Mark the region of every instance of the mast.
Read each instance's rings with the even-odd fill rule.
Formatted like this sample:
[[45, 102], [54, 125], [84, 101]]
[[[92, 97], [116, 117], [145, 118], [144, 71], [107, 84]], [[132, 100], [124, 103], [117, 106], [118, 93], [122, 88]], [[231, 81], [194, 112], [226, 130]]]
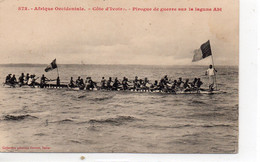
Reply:
[[[215, 76], [214, 74], [214, 81], [216, 85], [216, 91], [217, 89], [217, 76], [216, 78], [217, 72], [216, 74], [215, 68], [213, 56], [213, 53], [211, 53], [211, 58], [214, 72]], [[212, 51], [211, 50], [211, 52], [212, 52]]]

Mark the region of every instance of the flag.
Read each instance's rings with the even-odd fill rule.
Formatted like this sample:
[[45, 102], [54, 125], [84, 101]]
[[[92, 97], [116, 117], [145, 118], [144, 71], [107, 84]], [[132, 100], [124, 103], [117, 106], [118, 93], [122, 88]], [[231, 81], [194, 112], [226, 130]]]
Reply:
[[51, 65], [49, 65], [45, 68], [45, 72], [47, 72], [56, 68], [57, 68], [56, 59], [55, 59], [49, 64]]
[[192, 62], [198, 61], [207, 57], [211, 55], [212, 55], [210, 44], [209, 39], [206, 43], [202, 44], [200, 48], [195, 50], [194, 50], [193, 54], [194, 53], [193, 59]]

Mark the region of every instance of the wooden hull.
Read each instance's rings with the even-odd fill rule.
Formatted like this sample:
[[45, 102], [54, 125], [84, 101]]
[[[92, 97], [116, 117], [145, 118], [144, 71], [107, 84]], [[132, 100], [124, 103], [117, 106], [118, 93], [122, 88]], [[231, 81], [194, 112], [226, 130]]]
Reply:
[[35, 84], [34, 86], [22, 85], [17, 84], [13, 85], [7, 84], [3, 84], [4, 86], [12, 88], [38, 88], [55, 89], [63, 89], [74, 90], [79, 91], [77, 90], [94, 91], [101, 91], [105, 92], [112, 91], [132, 92], [137, 93], [153, 93], [170, 94], [221, 94], [226, 93], [226, 92], [218, 90], [212, 91], [205, 90], [193, 91], [184, 91], [168, 92], [157, 90], [152, 90], [138, 89], [124, 90], [121, 88], [116, 89], [118, 90], [111, 90], [101, 89], [98, 87], [99, 88], [94, 88], [90, 90], [86, 90], [85, 87], [69, 87], [69, 86], [64, 84], [60, 85], [52, 84], [44, 84], [46, 85]]

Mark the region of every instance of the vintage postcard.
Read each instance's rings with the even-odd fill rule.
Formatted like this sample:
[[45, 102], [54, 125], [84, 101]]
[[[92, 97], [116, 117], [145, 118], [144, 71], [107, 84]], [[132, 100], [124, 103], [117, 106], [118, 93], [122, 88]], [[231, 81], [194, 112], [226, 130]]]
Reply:
[[1, 84], [0, 89], [0, 152], [75, 152], [98, 153], [238, 153], [238, 109], [239, 25], [239, 1], [222, 0], [218, 1], [212, 0], [158, 0], [55, 0], [0, 0], [0, 75]]

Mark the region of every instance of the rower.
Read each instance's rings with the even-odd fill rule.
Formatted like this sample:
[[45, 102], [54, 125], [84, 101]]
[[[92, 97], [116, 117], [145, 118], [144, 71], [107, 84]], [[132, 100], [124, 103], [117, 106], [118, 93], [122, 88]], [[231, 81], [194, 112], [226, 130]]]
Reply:
[[10, 83], [13, 84], [17, 83], [17, 81], [15, 76], [14, 73], [10, 80]]
[[164, 78], [162, 78], [159, 83], [159, 90], [163, 90], [165, 86], [165, 83]]
[[69, 87], [73, 88], [74, 87], [75, 87], [73, 79], [73, 77], [71, 77], [69, 85]]
[[203, 83], [200, 79], [199, 77], [196, 83], [196, 86], [197, 90], [200, 90], [200, 88]]
[[26, 79], [26, 83], [27, 85], [30, 77], [29, 73], [27, 73], [25, 79]]
[[153, 91], [154, 90], [158, 90], [158, 81], [156, 79], [153, 84], [150, 86], [150, 90]]
[[86, 90], [93, 90], [95, 86], [95, 81], [94, 83], [92, 79], [90, 78], [92, 77], [87, 77], [86, 82]]
[[215, 82], [215, 77], [217, 70], [215, 68], [214, 69], [212, 65], [209, 65], [209, 69], [206, 70], [208, 71], [204, 72], [206, 73], [204, 74], [209, 76], [209, 90], [212, 91], [214, 90]]
[[118, 90], [118, 88], [120, 84], [120, 83], [117, 78], [117, 76], [114, 81], [112, 90]]
[[196, 78], [194, 78], [193, 82], [191, 84], [192, 89], [195, 89], [196, 84], [198, 79]]
[[168, 76], [166, 74], [164, 77], [165, 84], [167, 84], [169, 81]]
[[76, 81], [76, 85], [79, 86], [81, 80], [80, 75]]
[[134, 84], [134, 90], [139, 90], [140, 86], [140, 83], [137, 76], [135, 76], [135, 78], [133, 82]]
[[177, 87], [182, 90], [183, 88], [184, 81], [183, 83], [181, 76], [177, 82]]
[[104, 77], [102, 77], [101, 82], [101, 89], [105, 89], [106, 85], [106, 81]]
[[43, 74], [41, 78], [41, 79], [40, 83], [41, 87], [42, 88], [46, 86], [46, 81], [49, 79], [43, 75], [45, 74]]
[[28, 80], [27, 83], [29, 86], [32, 86], [32, 83], [33, 75], [30, 75]]
[[83, 78], [81, 78], [79, 84], [80, 85], [84, 85], [84, 81]]
[[28, 85], [34, 87], [35, 87], [36, 82], [36, 78], [37, 79], [40, 77], [35, 78], [35, 75], [30, 75], [29, 79], [28, 80]]
[[23, 72], [19, 78], [19, 82], [22, 86], [24, 83], [24, 74]]
[[185, 83], [184, 83], [183, 87], [185, 90], [183, 91], [190, 91], [190, 84], [189, 86], [190, 82], [189, 84], [189, 79], [186, 79]]
[[112, 78], [110, 76], [107, 82], [107, 90], [111, 90], [112, 88], [111, 82], [112, 84]]
[[5, 83], [8, 84], [6, 83], [10, 83], [11, 78], [11, 74], [8, 74], [6, 77]]
[[171, 88], [172, 92], [176, 92], [177, 86], [178, 85], [177, 80], [174, 80]]
[[123, 86], [123, 90], [127, 90], [129, 85], [128, 84], [128, 79], [125, 77], [123, 77], [122, 86]]

